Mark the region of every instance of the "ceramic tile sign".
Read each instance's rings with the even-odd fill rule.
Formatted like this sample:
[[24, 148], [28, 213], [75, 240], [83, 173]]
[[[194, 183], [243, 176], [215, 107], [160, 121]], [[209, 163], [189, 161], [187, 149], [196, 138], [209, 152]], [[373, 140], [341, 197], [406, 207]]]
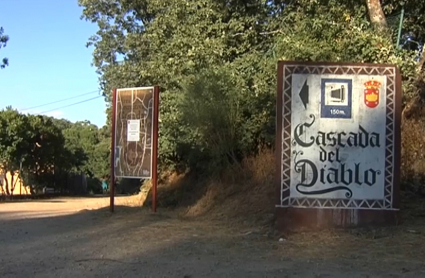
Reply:
[[313, 208], [340, 208], [390, 210], [395, 208], [394, 203], [395, 193], [398, 186], [399, 166], [400, 86], [398, 70], [394, 66], [388, 65], [360, 64], [329, 64], [280, 62], [279, 67], [278, 114], [278, 133], [277, 137], [279, 184], [280, 197], [278, 207]]

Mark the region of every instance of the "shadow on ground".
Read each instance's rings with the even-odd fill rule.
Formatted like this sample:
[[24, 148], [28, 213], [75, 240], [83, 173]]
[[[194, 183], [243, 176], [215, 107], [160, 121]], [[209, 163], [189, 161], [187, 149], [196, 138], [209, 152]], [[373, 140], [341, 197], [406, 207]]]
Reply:
[[[274, 233], [272, 229], [266, 229], [224, 221], [196, 218], [185, 219], [180, 217], [174, 212], [160, 209], [156, 215], [146, 208], [117, 206], [114, 214], [110, 213], [108, 208], [93, 210], [82, 210], [76, 213], [62, 216], [18, 219], [19, 211], [1, 213], [0, 222], [0, 277], [182, 277], [367, 277], [424, 277], [425, 239], [425, 224], [411, 219], [403, 226], [370, 230], [328, 231], [293, 234], [285, 237]], [[14, 219], [7, 217], [13, 213]]]

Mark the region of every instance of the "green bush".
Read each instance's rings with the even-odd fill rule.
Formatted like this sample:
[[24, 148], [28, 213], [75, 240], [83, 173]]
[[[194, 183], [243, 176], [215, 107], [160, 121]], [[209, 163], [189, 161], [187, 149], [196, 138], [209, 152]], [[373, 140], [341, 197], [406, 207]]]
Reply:
[[239, 160], [245, 151], [240, 143], [244, 136], [241, 129], [241, 124], [243, 121], [242, 90], [236, 85], [235, 78], [227, 71], [222, 68], [218, 70], [206, 70], [198, 75], [187, 79], [183, 87], [183, 95], [179, 106], [182, 113], [181, 117], [183, 126], [185, 126], [187, 132], [185, 137], [186, 141], [181, 143], [178, 147], [187, 154], [185, 158], [187, 163], [190, 168], [199, 168], [213, 170], [221, 169], [231, 163]]

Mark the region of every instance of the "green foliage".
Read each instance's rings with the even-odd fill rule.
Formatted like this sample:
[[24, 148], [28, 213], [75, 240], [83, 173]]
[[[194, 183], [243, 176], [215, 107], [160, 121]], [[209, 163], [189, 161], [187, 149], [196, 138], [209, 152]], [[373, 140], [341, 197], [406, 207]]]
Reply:
[[65, 147], [71, 151], [73, 160], [74, 170], [83, 172], [90, 175], [92, 174], [89, 169], [92, 161], [88, 161], [92, 158], [94, 152], [94, 148], [98, 142], [97, 126], [93, 125], [86, 121], [87, 122], [77, 122], [73, 124], [68, 128], [63, 130], [63, 132], [65, 139]]
[[90, 170], [93, 174], [93, 176], [100, 180], [104, 178], [109, 178], [110, 174], [110, 149], [111, 145], [110, 134], [110, 129], [105, 126], [98, 130], [98, 142], [95, 147], [91, 156], [91, 164]]
[[269, 50], [266, 53], [262, 52], [253, 52], [235, 60], [232, 64], [228, 66], [232, 76], [236, 83], [240, 96], [240, 105], [244, 119], [240, 123], [242, 130], [241, 144], [246, 153], [256, 152], [259, 146], [266, 146], [270, 147], [274, 144], [275, 134], [275, 114], [276, 84], [277, 80], [276, 69], [277, 60]]
[[[244, 145], [240, 149], [254, 148], [251, 143], [259, 141], [259, 137], [271, 139], [270, 132], [274, 131], [272, 116], [274, 110], [272, 89], [275, 85], [266, 81], [274, 78], [275, 74], [265, 77], [264, 71], [259, 64], [265, 62], [260, 58], [273, 41], [273, 29], [277, 24], [278, 13], [283, 4], [278, 1], [265, 5], [263, 1], [187, 1], [181, 0], [165, 1], [112, 1], [82, 0], [78, 3], [83, 6], [83, 18], [97, 23], [99, 27], [97, 34], [91, 38], [89, 44], [95, 47], [93, 63], [98, 67], [102, 87], [106, 95], [115, 87], [139, 86], [153, 84], [161, 84], [160, 137], [160, 161], [162, 166], [173, 168], [188, 164], [192, 157], [197, 157], [202, 148], [192, 146], [197, 138], [183, 121], [182, 112], [179, 106], [183, 84], [188, 84], [197, 73], [205, 69], [214, 70], [227, 68], [234, 75], [241, 75], [237, 71], [243, 69], [250, 75], [248, 81], [238, 78], [239, 85], [248, 87], [238, 91], [248, 98], [240, 100], [246, 122], [241, 122], [242, 129], [247, 131], [239, 142]], [[248, 89], [254, 78], [257, 83], [253, 95]], [[249, 59], [258, 60], [258, 65], [252, 66], [245, 64]], [[125, 60], [121, 63], [116, 63], [116, 54], [120, 54]], [[267, 74], [274, 67], [271, 63], [267, 63]], [[267, 88], [259, 87], [266, 82]], [[263, 123], [267, 125], [265, 129]]]
[[[65, 170], [69, 165], [66, 160], [68, 155], [67, 150], [63, 148], [64, 139], [59, 129], [55, 127], [51, 119], [43, 116], [24, 115], [9, 107], [6, 110], [0, 111], [0, 164], [4, 172], [9, 172], [13, 175], [18, 172], [25, 182], [32, 185], [32, 189], [53, 183], [54, 166]], [[9, 192], [9, 188], [6, 188], [6, 192]], [[6, 187], [10, 186], [6, 183]]]
[[[15, 110], [10, 107], [0, 112], [0, 165], [4, 173], [10, 172], [12, 176], [19, 171], [21, 161], [28, 157], [27, 151], [31, 148], [29, 141], [33, 135], [29, 128], [28, 119], [20, 114]], [[8, 195], [13, 189], [13, 185], [9, 185], [6, 181], [5, 190]]]
[[[9, 37], [8, 36], [4, 34], [4, 30], [1, 26], [0, 29], [0, 49], [6, 46], [9, 39]], [[8, 60], [7, 58], [3, 58], [0, 65], [0, 68], [5, 68], [8, 64]]]
[[404, 34], [408, 34], [416, 40], [420, 42], [425, 42], [425, 2], [420, 0], [401, 1], [399, 0], [388, 0], [383, 7], [385, 13], [390, 21], [395, 21], [392, 25], [394, 31], [397, 31], [398, 25], [400, 18], [402, 8], [404, 8], [405, 12], [402, 28]]
[[242, 146], [240, 145], [242, 134], [241, 130], [242, 116], [241, 102], [242, 92], [239, 91], [231, 75], [222, 71], [206, 71], [186, 81], [183, 90], [184, 94], [180, 108], [182, 112], [182, 121], [187, 130], [186, 138], [194, 150], [188, 153], [188, 161], [192, 167], [202, 164], [202, 162], [209, 162], [202, 168], [211, 169], [219, 169], [231, 162], [238, 161], [239, 154], [243, 152]]
[[88, 177], [92, 179], [101, 179], [109, 175], [109, 171], [110, 137], [109, 130], [106, 126], [100, 129], [95, 125], [87, 121], [72, 123], [62, 130], [65, 140], [65, 147], [71, 154], [69, 158], [72, 166], [72, 171], [83, 173]]
[[[96, 35], [90, 38], [89, 44], [95, 47], [93, 63], [97, 66], [101, 77], [101, 86], [108, 96], [113, 87], [131, 86], [143, 84], [161, 84], [162, 89], [169, 90], [178, 89], [185, 76], [192, 74], [196, 74], [198, 70], [225, 62], [231, 62], [236, 58], [255, 49], [265, 47], [270, 40], [269, 36], [261, 35], [261, 32], [267, 32], [272, 26], [268, 14], [278, 8], [273, 5], [265, 5], [260, 1], [248, 1], [244, 3], [237, 1], [196, 1], [174, 0], [165, 2], [160, 0], [138, 1], [125, 0], [121, 1], [79, 0], [80, 4], [83, 8], [83, 19], [98, 23], [99, 29]], [[123, 63], [116, 63], [116, 58], [118, 54], [124, 58]]]
[[280, 60], [319, 61], [375, 63], [396, 64], [402, 72], [404, 83], [404, 99], [409, 101], [416, 92], [412, 86], [413, 82], [417, 75], [416, 63], [414, 59], [416, 54], [411, 51], [397, 49], [391, 35], [374, 30], [368, 20], [366, 7], [362, 4], [354, 5], [345, 5], [339, 1], [330, 0], [326, 6], [318, 2], [285, 9], [282, 32], [276, 44], [276, 51]]
[[26, 150], [28, 155], [23, 162], [23, 176], [26, 183], [39, 188], [47, 185], [53, 188], [54, 182], [54, 173], [56, 168], [65, 170], [70, 168], [69, 158], [70, 154], [64, 147], [64, 138], [61, 132], [54, 124], [53, 119], [45, 116], [31, 115], [21, 115], [28, 119], [29, 126], [28, 127], [32, 134], [30, 139], [26, 139], [31, 142], [30, 149]]
[[[260, 145], [273, 146], [275, 133], [276, 64], [280, 60], [386, 63], [395, 64], [402, 70], [405, 102], [411, 99], [417, 92], [415, 81], [418, 71], [414, 52], [395, 48], [394, 29], [377, 32], [370, 23], [365, 1], [309, 0], [275, 1], [173, 0], [169, 1], [155, 0], [124, 0], [118, 1], [80, 0], [79, 4], [83, 7], [83, 18], [98, 24], [99, 30], [87, 43], [94, 47], [93, 62], [98, 69], [102, 89], [110, 102], [110, 93], [114, 87], [144, 86], [157, 84], [161, 86], [159, 161], [161, 167], [174, 170], [197, 169], [217, 169], [256, 151]], [[419, 5], [409, 4], [409, 12], [415, 11], [416, 19], [406, 25], [406, 29], [422, 30], [420, 18], [423, 5], [417, 1]], [[387, 14], [400, 12], [400, 3], [394, 0], [383, 8]], [[116, 57], [121, 57], [122, 61], [118, 62]]]
[[186, 160], [185, 154], [187, 153], [187, 149], [191, 150], [191, 145], [188, 143], [184, 143], [187, 139], [187, 128], [182, 122], [182, 112], [180, 111], [179, 104], [181, 100], [181, 94], [166, 92], [160, 94], [159, 129], [159, 138], [158, 161], [162, 171], [167, 169], [180, 171], [184, 169], [186, 165], [185, 158]]
[[[89, 122], [80, 122], [74, 123], [64, 120], [58, 120], [50, 117], [34, 115], [24, 115], [10, 107], [0, 112], [0, 160], [1, 170], [5, 172], [18, 173], [25, 183], [31, 186], [32, 193], [46, 186], [58, 189], [66, 189], [68, 177], [72, 177], [76, 174], [86, 174], [89, 189], [95, 192], [99, 192], [100, 184], [100, 179], [106, 176], [109, 170], [109, 139], [107, 135], [107, 127], [100, 129]], [[5, 190], [9, 195], [13, 190], [13, 185], [6, 184]]]

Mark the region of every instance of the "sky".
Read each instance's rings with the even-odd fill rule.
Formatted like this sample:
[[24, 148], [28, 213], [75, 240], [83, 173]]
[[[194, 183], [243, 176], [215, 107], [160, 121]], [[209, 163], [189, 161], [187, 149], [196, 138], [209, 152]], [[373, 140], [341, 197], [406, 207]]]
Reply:
[[40, 114], [67, 119], [73, 122], [87, 120], [100, 127], [106, 123], [106, 104], [99, 92], [98, 76], [95, 72], [96, 68], [91, 66], [93, 47], [87, 48], [86, 44], [90, 36], [94, 35], [97, 30], [97, 25], [80, 19], [82, 8], [78, 6], [78, 0], [0, 0], [0, 25], [9, 37], [9, 41], [6, 47], [0, 49], [0, 60], [4, 57], [9, 58], [9, 66], [4, 69], [0, 69], [0, 111], [9, 105], [23, 113]]

